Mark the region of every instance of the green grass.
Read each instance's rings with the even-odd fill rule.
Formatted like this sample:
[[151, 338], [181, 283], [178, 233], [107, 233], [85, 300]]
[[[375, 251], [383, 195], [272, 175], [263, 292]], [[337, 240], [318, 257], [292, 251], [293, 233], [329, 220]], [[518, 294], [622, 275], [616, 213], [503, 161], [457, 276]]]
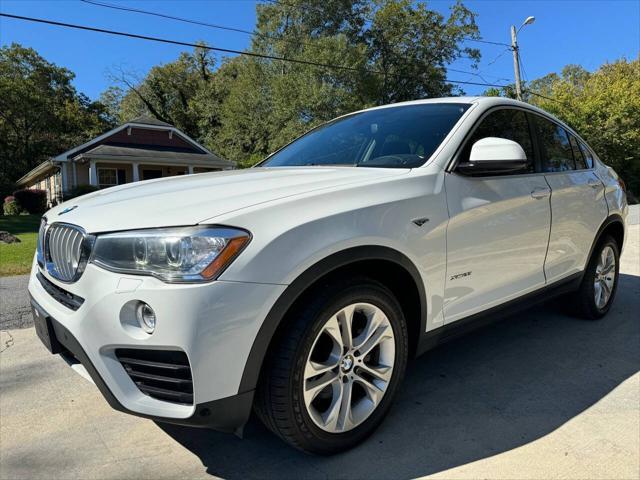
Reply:
[[19, 275], [29, 273], [33, 257], [37, 244], [37, 235], [40, 223], [40, 215], [19, 215], [17, 216], [0, 216], [0, 231], [6, 231], [17, 236], [21, 241], [21, 243], [8, 244], [0, 243], [0, 277], [4, 276]]

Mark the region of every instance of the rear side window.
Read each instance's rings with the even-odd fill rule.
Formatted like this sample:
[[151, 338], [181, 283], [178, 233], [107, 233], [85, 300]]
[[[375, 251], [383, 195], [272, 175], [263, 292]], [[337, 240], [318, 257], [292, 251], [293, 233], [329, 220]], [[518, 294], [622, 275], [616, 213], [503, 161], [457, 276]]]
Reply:
[[578, 144], [577, 140], [572, 134], [568, 134], [570, 139], [570, 143], [571, 145], [576, 165], [576, 169], [584, 169], [588, 168], [586, 162]]
[[544, 172], [560, 172], [574, 170], [575, 166], [572, 149], [568, 135], [564, 128], [548, 120], [536, 115], [535, 120], [538, 135], [542, 148], [542, 168]]
[[528, 162], [528, 166], [527, 170], [523, 170], [517, 173], [528, 173], [534, 171], [534, 153], [527, 116], [524, 111], [515, 109], [501, 109], [488, 114], [481, 122], [468, 141], [461, 155], [460, 160], [465, 162], [469, 160], [471, 149], [474, 143], [484, 138], [491, 137], [503, 138], [517, 142], [523, 149], [527, 157]]
[[593, 155], [589, 149], [584, 143], [580, 142], [579, 141], [580, 148], [581, 150], [588, 168], [593, 168], [594, 164], [594, 162]]

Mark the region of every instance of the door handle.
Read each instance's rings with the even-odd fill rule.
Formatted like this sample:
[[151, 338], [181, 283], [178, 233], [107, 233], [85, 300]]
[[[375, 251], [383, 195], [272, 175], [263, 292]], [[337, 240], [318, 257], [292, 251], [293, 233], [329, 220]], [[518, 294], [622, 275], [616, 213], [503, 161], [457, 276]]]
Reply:
[[550, 189], [546, 188], [535, 188], [531, 193], [531, 197], [535, 199], [539, 199], [546, 198], [550, 195], [551, 191]]
[[597, 180], [591, 180], [587, 182], [588, 185], [593, 188], [598, 188], [602, 186], [601, 182]]

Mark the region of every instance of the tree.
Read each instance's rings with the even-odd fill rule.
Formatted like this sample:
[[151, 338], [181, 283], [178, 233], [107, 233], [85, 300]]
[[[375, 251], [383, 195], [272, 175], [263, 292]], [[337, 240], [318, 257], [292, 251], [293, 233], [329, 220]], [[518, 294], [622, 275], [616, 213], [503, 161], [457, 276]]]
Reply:
[[622, 59], [612, 63], [603, 64], [597, 71], [591, 73], [576, 65], [569, 65], [564, 68], [560, 75], [553, 73], [531, 82], [529, 89], [531, 102], [562, 119], [584, 137], [603, 161], [614, 168], [626, 182], [628, 189], [636, 196], [640, 194], [640, 59], [629, 61]]
[[446, 81], [446, 65], [463, 55], [477, 61], [480, 55], [478, 50], [461, 46], [464, 37], [478, 37], [475, 15], [460, 2], [453, 5], [447, 18], [419, 3], [408, 0], [289, 0], [257, 5], [257, 26], [249, 52], [337, 66], [337, 68], [246, 57], [224, 59], [216, 71], [214, 58], [203, 48], [181, 55], [175, 62], [155, 67], [142, 80], [124, 71], [117, 75], [118, 90], [108, 90], [102, 100], [123, 120], [145, 113], [175, 125], [220, 155], [246, 165], [251, 165], [314, 126], [345, 113], [379, 104], [459, 93], [459, 89]]
[[101, 103], [92, 101], [76, 91], [72, 84], [74, 74], [68, 70], [48, 62], [34, 50], [14, 44], [0, 48], [0, 193], [3, 197], [9, 193], [15, 180], [49, 157], [56, 155], [110, 128], [110, 120], [105, 108]]
[[175, 62], [153, 67], [142, 81], [129, 72], [120, 69], [111, 75], [117, 86], [106, 91], [102, 96], [107, 102], [120, 96], [120, 102], [117, 111], [120, 122], [124, 122], [141, 115], [148, 115], [173, 125], [196, 138], [200, 136], [197, 117], [192, 104], [198, 93], [213, 76], [216, 61], [210, 50], [203, 48], [195, 48], [193, 52], [181, 54]]
[[[278, 61], [247, 61], [238, 63], [236, 83], [229, 91], [228, 104], [223, 105], [222, 142], [217, 151], [239, 161], [254, 162], [287, 143], [297, 136], [320, 123], [349, 112], [371, 106], [413, 99], [454, 94], [461, 91], [446, 81], [446, 65], [463, 55], [479, 60], [479, 50], [461, 47], [462, 38], [478, 36], [475, 15], [461, 3], [456, 3], [447, 18], [419, 3], [403, 0], [290, 0], [258, 5], [257, 29], [251, 51], [258, 53], [337, 66], [333, 68]], [[234, 149], [227, 150], [225, 145], [235, 139]]]

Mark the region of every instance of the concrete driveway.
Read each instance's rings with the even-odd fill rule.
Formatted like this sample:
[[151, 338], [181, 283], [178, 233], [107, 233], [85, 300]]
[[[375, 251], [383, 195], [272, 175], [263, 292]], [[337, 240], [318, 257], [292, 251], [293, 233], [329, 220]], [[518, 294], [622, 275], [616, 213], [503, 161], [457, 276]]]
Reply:
[[437, 478], [537, 478], [640, 479], [640, 226], [634, 225], [624, 254], [617, 300], [607, 318], [598, 322], [583, 321], [564, 315], [558, 303], [533, 309], [442, 347], [413, 362], [395, 407], [380, 429], [359, 448], [331, 458], [312, 457], [290, 449], [253, 419], [246, 428], [244, 440], [214, 432], [159, 424], [112, 411], [94, 386], [73, 372], [62, 360], [47, 353], [31, 328], [16, 328], [28, 321], [15, 291], [25, 279], [3, 279], [0, 285], [4, 329], [0, 349], [0, 478], [211, 478], [316, 478], [383, 479], [427, 476]]

